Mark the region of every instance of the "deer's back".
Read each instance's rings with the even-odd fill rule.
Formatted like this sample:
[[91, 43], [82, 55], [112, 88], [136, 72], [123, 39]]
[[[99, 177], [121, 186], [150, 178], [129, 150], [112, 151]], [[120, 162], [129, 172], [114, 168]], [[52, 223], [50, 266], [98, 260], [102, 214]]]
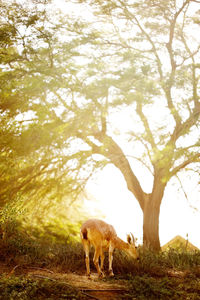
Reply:
[[94, 244], [93, 242], [97, 240], [105, 241], [109, 241], [117, 236], [115, 230], [113, 226], [101, 220], [95, 219], [90, 219], [83, 223], [83, 224], [81, 228], [82, 237], [85, 239], [89, 240], [92, 244]]

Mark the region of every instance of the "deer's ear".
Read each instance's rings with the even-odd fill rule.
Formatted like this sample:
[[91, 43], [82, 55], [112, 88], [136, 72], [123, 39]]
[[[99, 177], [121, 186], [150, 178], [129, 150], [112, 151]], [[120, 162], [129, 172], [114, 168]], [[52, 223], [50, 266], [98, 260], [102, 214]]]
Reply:
[[136, 240], [133, 235], [132, 233], [130, 234], [132, 238], [132, 243], [135, 245]]
[[128, 233], [127, 237], [127, 241], [130, 245], [131, 243], [131, 237]]

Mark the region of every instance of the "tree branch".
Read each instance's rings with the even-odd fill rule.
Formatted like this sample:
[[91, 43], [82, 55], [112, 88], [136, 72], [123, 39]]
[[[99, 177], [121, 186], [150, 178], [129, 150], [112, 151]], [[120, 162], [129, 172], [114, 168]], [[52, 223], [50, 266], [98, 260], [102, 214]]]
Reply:
[[143, 159], [132, 155], [126, 155], [124, 156], [129, 157], [136, 160], [142, 164], [151, 174], [153, 176], [154, 175], [153, 172], [147, 164], [148, 163], [145, 163]]
[[168, 104], [168, 106], [173, 116], [176, 123], [176, 125], [178, 128], [181, 122], [181, 118], [179, 115], [177, 110], [176, 110], [172, 100], [171, 91], [171, 89], [174, 83], [175, 74], [177, 66], [174, 56], [173, 45], [174, 34], [176, 22], [178, 17], [183, 10], [185, 6], [189, 3], [190, 0], [186, 0], [178, 11], [175, 13], [174, 18], [171, 22], [170, 25], [169, 36], [169, 40], [166, 46], [167, 49], [169, 54], [171, 66], [171, 72], [167, 84], [164, 88]]
[[198, 52], [200, 47], [199, 45], [198, 50], [192, 53], [192, 52], [189, 47], [183, 35], [183, 33], [182, 31], [181, 38], [183, 43], [187, 52], [188, 52], [189, 56], [190, 59], [191, 57], [192, 63], [192, 76], [193, 92], [193, 96], [194, 106], [197, 107], [198, 107], [199, 103], [198, 99], [197, 86], [197, 82], [196, 70], [196, 66], [194, 57]]
[[146, 142], [145, 144], [146, 140], [144, 140], [142, 136], [140, 137], [133, 132], [131, 132], [130, 135], [134, 137], [135, 137], [135, 139], [141, 143], [144, 147], [146, 150], [147, 156], [148, 154], [149, 159], [151, 162], [152, 164], [152, 159], [149, 148], [148, 147], [147, 143]]
[[181, 136], [187, 133], [190, 128], [194, 125], [195, 125], [200, 115], [200, 104], [196, 107], [195, 107], [192, 113], [184, 123], [180, 124], [180, 125], [175, 127], [173, 134], [172, 134], [170, 139], [167, 145], [174, 144], [180, 136]]
[[160, 77], [160, 81], [164, 80], [163, 79], [163, 74], [161, 61], [159, 56], [155, 45], [149, 34], [147, 33], [141, 25], [136, 17], [134, 15], [134, 18], [139, 28], [143, 34], [144, 34], [151, 45], [152, 46], [152, 50], [156, 59], [156, 61], [158, 72]]
[[146, 135], [146, 139], [150, 144], [153, 150], [157, 149], [157, 147], [152, 134], [148, 121], [142, 110], [142, 106], [141, 102], [138, 101], [137, 104], [136, 112], [137, 112], [144, 126], [145, 130], [147, 134]]
[[112, 163], [121, 171], [127, 184], [127, 188], [132, 192], [138, 201], [142, 210], [144, 209], [145, 200], [148, 195], [143, 190], [136, 176], [132, 170], [128, 160], [123, 152], [116, 142], [110, 136], [106, 135], [100, 137], [98, 134], [98, 139], [103, 143], [103, 147], [101, 149], [101, 154], [108, 158], [110, 161]]
[[188, 165], [195, 162], [200, 162], [200, 153], [198, 153], [194, 155], [190, 157], [190, 158], [179, 165], [172, 170], [169, 175], [171, 176], [169, 177], [171, 177], [177, 174], [180, 170], [184, 168]]

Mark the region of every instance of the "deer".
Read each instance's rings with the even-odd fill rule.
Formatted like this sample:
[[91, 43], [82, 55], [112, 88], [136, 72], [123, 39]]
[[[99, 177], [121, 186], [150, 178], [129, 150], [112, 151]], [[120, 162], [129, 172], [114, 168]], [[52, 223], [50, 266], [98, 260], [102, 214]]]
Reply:
[[[103, 270], [104, 260], [105, 256], [105, 252], [109, 253], [108, 257], [109, 261], [109, 276], [114, 276], [113, 269], [112, 270], [113, 255], [114, 249], [124, 250], [128, 255], [134, 259], [140, 259], [135, 245], [135, 240], [133, 236], [127, 235], [127, 243], [118, 237], [116, 232], [113, 226], [107, 223], [102, 220], [96, 219], [90, 219], [83, 223], [81, 227], [80, 237], [81, 235], [81, 240], [85, 254], [85, 259], [86, 269], [87, 275], [90, 280], [91, 277], [89, 256], [91, 244], [94, 248], [94, 254], [93, 261], [95, 266], [98, 273], [98, 277], [101, 278], [105, 277]], [[101, 262], [99, 266], [99, 264], [99, 257]]]

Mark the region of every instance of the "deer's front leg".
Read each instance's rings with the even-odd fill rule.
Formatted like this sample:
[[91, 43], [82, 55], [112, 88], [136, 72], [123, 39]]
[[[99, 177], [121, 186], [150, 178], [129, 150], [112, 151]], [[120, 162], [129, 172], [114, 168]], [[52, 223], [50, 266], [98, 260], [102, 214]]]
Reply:
[[113, 255], [114, 248], [113, 248], [111, 244], [109, 247], [109, 276], [114, 276], [113, 269], [112, 269]]
[[105, 259], [104, 251], [102, 251], [101, 256], [101, 269], [102, 273], [104, 269], [104, 257]]

